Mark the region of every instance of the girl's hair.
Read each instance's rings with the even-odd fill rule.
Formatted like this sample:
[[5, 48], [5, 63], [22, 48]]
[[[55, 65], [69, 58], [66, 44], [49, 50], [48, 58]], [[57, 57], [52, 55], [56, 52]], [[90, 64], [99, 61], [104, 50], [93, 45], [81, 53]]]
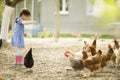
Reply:
[[23, 15], [30, 16], [31, 16], [31, 15], [30, 11], [26, 8], [23, 8], [20, 13], [19, 17], [16, 17], [15, 23], [16, 22], [17, 24], [17, 19]]
[[19, 16], [21, 17], [22, 15], [31, 16], [31, 15], [30, 11], [26, 8], [25, 8], [23, 9], [22, 9]]

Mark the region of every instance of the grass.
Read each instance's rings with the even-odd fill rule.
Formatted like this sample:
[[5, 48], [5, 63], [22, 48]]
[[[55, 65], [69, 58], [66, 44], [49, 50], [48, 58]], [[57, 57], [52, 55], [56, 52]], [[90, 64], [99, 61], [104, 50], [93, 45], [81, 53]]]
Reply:
[[[92, 34], [71, 34], [67, 33], [69, 34], [60, 34], [60, 37], [65, 38], [92, 38], [96, 35]], [[38, 33], [38, 36], [35, 38], [49, 38], [53, 37], [53, 34], [46, 32], [41, 32], [43, 33]], [[103, 34], [103, 36], [102, 34], [100, 38], [103, 39], [113, 39], [115, 37], [113, 35]], [[25, 38], [32, 38], [32, 36], [25, 36]], [[11, 38], [11, 35], [9, 35], [9, 38]]]
[[66, 38], [73, 37], [73, 35], [71, 34], [61, 34], [60, 37]]
[[84, 38], [91, 38], [95, 35], [91, 34], [81, 34], [81, 36], [79, 37]]
[[[74, 37], [79, 38], [92, 38], [96, 35], [92, 34], [61, 34], [60, 37], [65, 38], [70, 38]], [[49, 33], [40, 33], [39, 32], [38, 37], [43, 38], [50, 38], [54, 35], [53, 34]], [[112, 35], [104, 34], [99, 37], [102, 39], [113, 39], [114, 36]]]
[[51, 38], [52, 36], [52, 34], [51, 33], [41, 32], [43, 33], [38, 33], [38, 37], [43, 38]]
[[99, 38], [106, 39], [113, 39], [114, 37], [114, 35], [109, 35], [105, 34], [103, 35]]

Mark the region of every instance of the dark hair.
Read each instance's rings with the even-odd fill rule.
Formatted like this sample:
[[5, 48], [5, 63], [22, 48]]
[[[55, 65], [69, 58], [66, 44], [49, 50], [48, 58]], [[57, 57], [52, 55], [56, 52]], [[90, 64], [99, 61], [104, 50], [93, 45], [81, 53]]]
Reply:
[[16, 17], [15, 21], [17, 24], [17, 19], [23, 15], [30, 16], [31, 16], [31, 15], [30, 11], [26, 8], [23, 8], [20, 13], [19, 17]]
[[31, 15], [30, 11], [26, 8], [25, 8], [23, 9], [22, 9], [19, 16], [21, 17], [22, 15], [31, 16]]

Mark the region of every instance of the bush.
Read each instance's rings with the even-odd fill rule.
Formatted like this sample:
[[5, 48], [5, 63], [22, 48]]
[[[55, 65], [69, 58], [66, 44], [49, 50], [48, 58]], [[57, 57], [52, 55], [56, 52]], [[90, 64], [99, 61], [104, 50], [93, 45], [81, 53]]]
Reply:
[[38, 33], [38, 37], [43, 38], [48, 38], [52, 37], [52, 34], [51, 33], [41, 32], [43, 33]]
[[115, 37], [113, 35], [109, 35], [105, 34], [100, 37], [100, 38], [107, 39], [111, 39]]
[[69, 37], [73, 37], [73, 35], [71, 34], [61, 34], [60, 37], [68, 38]]

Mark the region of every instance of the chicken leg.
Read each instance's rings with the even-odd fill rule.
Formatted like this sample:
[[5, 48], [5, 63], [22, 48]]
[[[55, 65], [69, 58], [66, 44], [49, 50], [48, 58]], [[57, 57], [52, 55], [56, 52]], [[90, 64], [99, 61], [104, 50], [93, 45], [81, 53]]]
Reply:
[[81, 76], [83, 71], [75, 71], [75, 75], [77, 76]]

